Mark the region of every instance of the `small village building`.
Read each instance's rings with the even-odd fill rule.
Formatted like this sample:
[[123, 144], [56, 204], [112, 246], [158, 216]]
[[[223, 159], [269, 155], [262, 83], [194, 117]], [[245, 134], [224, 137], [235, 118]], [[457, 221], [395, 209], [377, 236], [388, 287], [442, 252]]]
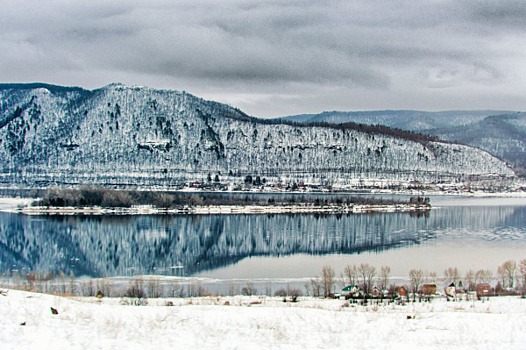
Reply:
[[359, 286], [355, 285], [349, 285], [342, 289], [341, 295], [343, 295], [346, 299], [359, 297], [363, 296], [363, 294], [362, 290]]
[[486, 283], [480, 283], [476, 285], [476, 294], [478, 299], [487, 298], [491, 295], [491, 288], [490, 284]]
[[401, 299], [403, 300], [407, 300], [408, 296], [408, 293], [406, 287], [402, 286], [399, 286], [395, 288], [396, 297]]
[[423, 284], [421, 289], [420, 293], [425, 296], [432, 296], [436, 295], [437, 291], [437, 285], [433, 283], [434, 284]]
[[456, 288], [454, 283], [452, 283], [445, 288], [445, 293], [447, 297], [455, 298], [456, 294]]
[[379, 298], [383, 297], [383, 293], [379, 287], [375, 286], [374, 286], [371, 288], [370, 295], [372, 298]]

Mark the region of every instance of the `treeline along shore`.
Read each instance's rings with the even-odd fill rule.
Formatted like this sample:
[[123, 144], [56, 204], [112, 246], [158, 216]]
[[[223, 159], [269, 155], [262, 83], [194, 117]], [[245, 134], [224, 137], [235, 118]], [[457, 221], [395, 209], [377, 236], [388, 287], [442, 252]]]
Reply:
[[183, 214], [274, 213], [350, 213], [384, 211], [412, 211], [419, 212], [429, 210], [431, 206], [427, 197], [415, 197], [397, 200], [368, 196], [324, 196], [297, 194], [284, 196], [267, 194], [257, 195], [250, 193], [180, 192], [158, 191], [120, 190], [102, 188], [86, 187], [76, 189], [64, 188], [56, 188], [48, 189], [43, 195], [41, 199], [34, 201], [29, 207], [19, 208], [23, 212], [29, 214], [168, 214]]

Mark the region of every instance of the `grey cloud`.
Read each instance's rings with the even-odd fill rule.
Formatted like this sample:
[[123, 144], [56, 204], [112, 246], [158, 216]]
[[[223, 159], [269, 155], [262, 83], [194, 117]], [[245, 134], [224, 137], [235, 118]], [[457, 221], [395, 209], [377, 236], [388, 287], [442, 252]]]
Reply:
[[497, 29], [504, 28], [509, 29], [524, 30], [526, 27], [526, 4], [521, 0], [509, 0], [505, 1], [491, 0], [485, 0], [475, 3], [470, 12], [473, 19], [483, 25], [488, 25], [492, 28]]
[[[112, 81], [119, 81], [203, 92], [209, 96], [224, 96], [226, 90], [232, 101], [242, 101], [231, 96], [237, 88], [247, 95], [283, 96], [275, 110], [268, 109], [273, 116], [286, 104], [325, 108], [324, 100], [336, 104], [337, 98], [347, 101], [341, 107], [353, 108], [349, 95], [372, 104], [375, 97], [383, 96], [375, 108], [390, 108], [395, 105], [407, 108], [425, 108], [432, 90], [452, 91], [451, 98], [456, 99], [460, 87], [473, 96], [492, 87], [499, 97], [520, 86], [525, 73], [516, 71], [516, 63], [524, 60], [525, 48], [516, 38], [524, 33], [525, 8], [520, 1], [448, 1], [380, 0], [360, 1], [196, 0], [177, 1], [161, 0], [146, 2], [136, 0], [114, 1], [28, 1], [4, 4], [0, 19], [0, 74], [13, 80], [34, 76], [33, 80], [50, 77], [79, 85], [87, 84], [104, 85]], [[254, 98], [246, 106], [262, 111], [253, 104], [262, 99]], [[499, 85], [504, 82], [510, 86], [504, 89]], [[410, 98], [412, 90], [417, 98]]]

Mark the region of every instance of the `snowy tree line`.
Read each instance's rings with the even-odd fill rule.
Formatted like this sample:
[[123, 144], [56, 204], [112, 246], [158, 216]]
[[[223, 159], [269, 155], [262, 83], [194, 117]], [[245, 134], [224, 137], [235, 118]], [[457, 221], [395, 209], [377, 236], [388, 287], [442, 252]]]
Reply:
[[299, 204], [320, 206], [329, 205], [389, 205], [405, 203], [412, 204], [429, 204], [429, 197], [411, 197], [407, 200], [398, 200], [369, 196], [325, 196], [321, 197], [313, 195], [265, 196], [257, 196], [226, 194], [195, 193], [154, 191], [119, 190], [97, 187], [84, 186], [80, 188], [52, 188], [45, 191], [41, 199], [32, 204], [37, 206], [60, 207], [87, 207], [91, 206], [110, 207], [130, 207], [134, 205], [150, 205], [161, 208], [173, 208], [179, 206], [239, 205], [258, 205], [262, 206], [269, 205], [282, 205]]
[[[411, 269], [408, 273], [409, 284], [399, 284], [413, 294], [414, 299], [417, 295], [421, 301], [423, 293], [422, 284], [435, 284], [439, 286], [438, 292], [444, 291], [445, 287], [451, 284], [455, 285], [457, 289], [468, 292], [476, 291], [477, 285], [484, 283], [493, 285], [489, 294], [496, 296], [501, 295], [526, 295], [526, 258], [517, 262], [509, 259], [498, 266], [496, 276], [490, 269], [467, 270], [463, 276], [457, 267], [450, 267], [444, 270], [442, 278], [435, 272], [430, 272], [419, 269]], [[380, 292], [382, 298], [388, 296], [392, 298], [396, 296], [397, 285], [390, 282], [391, 278], [391, 266], [383, 266], [379, 269], [372, 265], [365, 263], [355, 265], [346, 265], [338, 277], [334, 269], [330, 266], [323, 266], [320, 276], [312, 279], [304, 288], [314, 296], [332, 297], [346, 285], [355, 285], [361, 290], [360, 297], [372, 297], [372, 289], [375, 285]]]
[[[437, 284], [439, 294], [450, 284], [455, 284], [458, 290], [468, 292], [475, 291], [478, 284], [492, 284], [490, 296], [507, 295], [526, 295], [526, 258], [519, 261], [508, 260], [498, 266], [496, 275], [490, 270], [467, 270], [463, 276], [457, 267], [451, 267], [444, 270], [441, 277], [435, 272], [428, 272], [421, 269], [411, 269], [405, 281], [396, 284], [393, 280], [390, 266], [381, 266], [379, 270], [374, 266], [367, 263], [345, 265], [339, 276], [331, 266], [323, 266], [320, 276], [313, 277], [302, 288], [290, 285], [273, 289], [272, 280], [259, 288], [249, 280], [242, 282], [230, 281], [225, 295], [264, 295], [281, 297], [285, 301], [297, 302], [301, 296], [333, 298], [347, 285], [355, 286], [361, 290], [360, 298], [394, 299], [397, 295], [397, 288], [403, 287], [412, 295], [413, 301], [423, 300], [424, 293], [421, 287], [425, 284]], [[0, 287], [31, 291], [64, 295], [120, 297], [127, 298], [125, 304], [145, 305], [148, 298], [171, 297], [198, 297], [219, 295], [198, 282], [187, 282], [164, 280], [159, 276], [139, 276], [131, 278], [124, 284], [109, 279], [78, 279], [72, 272], [68, 275], [61, 271], [57, 274], [41, 272], [22, 272], [15, 270], [5, 272], [0, 278]], [[381, 291], [381, 294], [373, 296], [373, 289]], [[412, 301], [408, 294], [407, 301]]]

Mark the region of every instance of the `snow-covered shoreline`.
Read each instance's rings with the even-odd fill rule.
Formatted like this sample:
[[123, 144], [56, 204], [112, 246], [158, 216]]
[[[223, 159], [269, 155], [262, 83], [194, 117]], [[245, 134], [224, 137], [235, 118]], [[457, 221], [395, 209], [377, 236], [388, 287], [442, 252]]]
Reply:
[[[129, 349], [152, 348], [241, 349], [344, 349], [359, 347], [365, 349], [391, 348], [400, 349], [441, 349], [446, 348], [465, 349], [482, 348], [523, 349], [526, 342], [526, 334], [523, 330], [526, 320], [526, 300], [518, 297], [497, 297], [484, 302], [478, 301], [448, 302], [439, 300], [428, 303], [386, 304], [359, 306], [349, 305], [346, 301], [301, 297], [297, 303], [283, 302], [281, 298], [253, 296], [149, 299], [147, 306], [124, 305], [120, 298], [74, 298], [10, 290], [4, 296], [0, 296], [0, 307], [4, 313], [0, 321], [0, 341], [5, 349], [85, 349], [89, 348], [104, 349], [124, 348]], [[57, 314], [51, 313], [51, 307], [57, 310]]]
[[28, 215], [163, 215], [172, 215], [195, 214], [199, 215], [220, 214], [308, 214], [312, 213], [327, 214], [348, 214], [382, 212], [420, 212], [430, 210], [430, 206], [410, 204], [397, 204], [395, 205], [327, 205], [323, 206], [307, 205], [222, 205], [196, 206], [183, 206], [175, 208], [160, 208], [148, 205], [134, 206], [127, 208], [78, 207], [54, 207], [26, 206], [18, 208], [14, 211]]
[[[169, 208], [162, 208], [151, 205], [134, 205], [130, 207], [100, 207], [96, 206], [82, 207], [58, 207], [36, 206], [31, 204], [38, 199], [30, 198], [0, 197], [0, 212], [22, 213], [28, 215], [178, 215], [191, 214], [200, 215], [223, 214], [343, 214], [393, 212], [425, 212], [431, 209], [430, 205], [419, 203], [376, 204], [332, 204], [318, 205], [306, 203], [275, 205], [188, 205]], [[444, 198], [450, 197], [454, 198], [489, 199], [493, 200], [499, 198], [511, 200], [510, 204], [522, 203], [522, 199], [526, 198], [526, 192], [519, 192], [515, 193], [495, 193], [433, 194], [424, 194]], [[386, 194], [384, 193], [371, 193], [371, 196]], [[404, 195], [417, 195], [408, 193]]]
[[420, 212], [430, 210], [430, 205], [408, 203], [375, 205], [369, 204], [344, 204], [338, 205], [334, 204], [318, 205], [309, 204], [269, 205], [210, 205], [180, 206], [172, 208], [162, 208], [149, 205], [136, 205], [129, 207], [117, 207], [111, 208], [94, 206], [88, 207], [62, 207], [34, 206], [30, 204], [36, 199], [20, 198], [0, 198], [0, 211], [18, 213], [29, 215], [164, 215], [173, 215], [194, 214], [198, 215], [221, 214], [307, 214], [311, 213], [328, 214], [342, 214], [384, 212]]

